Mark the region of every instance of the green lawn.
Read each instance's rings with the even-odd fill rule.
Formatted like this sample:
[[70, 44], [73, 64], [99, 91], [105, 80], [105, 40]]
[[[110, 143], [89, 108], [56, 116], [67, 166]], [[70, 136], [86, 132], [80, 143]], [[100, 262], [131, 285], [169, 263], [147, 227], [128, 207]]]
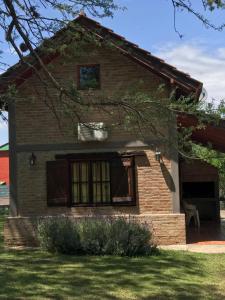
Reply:
[[[2, 244], [0, 255], [0, 299], [147, 299], [191, 299], [195, 300], [202, 299], [225, 299], [225, 255], [215, 255], [195, 254], [180, 252], [163, 252], [156, 256], [141, 258], [97, 257], [78, 257], [48, 254], [40, 251], [34, 251], [4, 250]], [[1, 229], [3, 225], [3, 221], [1, 218]]]

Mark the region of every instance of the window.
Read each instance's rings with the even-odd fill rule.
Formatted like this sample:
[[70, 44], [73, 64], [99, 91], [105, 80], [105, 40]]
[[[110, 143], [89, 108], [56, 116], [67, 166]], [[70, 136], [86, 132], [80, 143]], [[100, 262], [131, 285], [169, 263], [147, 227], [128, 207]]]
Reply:
[[110, 203], [110, 165], [108, 161], [83, 161], [77, 162], [72, 163], [72, 203], [76, 205], [77, 204], [87, 204], [89, 203], [98, 204]]
[[47, 192], [47, 202], [48, 206], [93, 206], [116, 205], [135, 205], [136, 192], [135, 191], [135, 171], [134, 156], [132, 155], [121, 156], [115, 152], [110, 153], [88, 154], [74, 154], [58, 155], [55, 161], [47, 161], [46, 166]]
[[112, 198], [112, 202], [115, 203], [126, 203], [134, 201], [135, 197], [135, 176], [134, 171], [135, 173], [134, 164], [134, 158], [132, 157], [115, 157], [111, 162], [111, 174]]
[[88, 159], [88, 155], [85, 159], [79, 158], [70, 160], [71, 176], [70, 180], [71, 184], [71, 205], [86, 206], [107, 205], [134, 204], [135, 200], [135, 182], [134, 157], [121, 157], [118, 155], [112, 155], [109, 157], [100, 158], [97, 154]]
[[91, 163], [92, 167], [92, 176], [93, 196], [93, 202], [96, 203], [109, 203], [110, 201], [110, 166], [108, 161], [97, 161]]
[[78, 88], [81, 89], [85, 90], [86, 89], [96, 89], [100, 88], [100, 65], [81, 65], [83, 66], [78, 66]]

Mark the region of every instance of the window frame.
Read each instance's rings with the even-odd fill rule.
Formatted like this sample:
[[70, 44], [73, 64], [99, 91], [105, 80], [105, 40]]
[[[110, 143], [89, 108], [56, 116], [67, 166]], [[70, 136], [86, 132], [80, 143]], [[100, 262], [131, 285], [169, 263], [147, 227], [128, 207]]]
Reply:
[[[101, 88], [101, 71], [100, 64], [96, 63], [94, 64], [81, 64], [77, 65], [77, 89], [80, 90], [84, 91], [91, 90], [100, 90]], [[99, 81], [98, 85], [94, 88], [82, 88], [80, 85], [80, 68], [83, 67], [95, 67], [97, 66], [99, 70]]]
[[[123, 159], [124, 158], [131, 158], [132, 156], [133, 164], [131, 170], [132, 174], [132, 178], [133, 186], [131, 194], [132, 200], [133, 201], [127, 201], [113, 202], [112, 191], [112, 161], [115, 157], [119, 157], [117, 153], [117, 155], [111, 153], [109, 154], [86, 154], [70, 155], [67, 159], [69, 163], [69, 190], [70, 206], [73, 207], [90, 207], [113, 206], [135, 206], [136, 204], [136, 181], [135, 160], [134, 156], [129, 155], [125, 156], [119, 156]], [[73, 200], [73, 182], [72, 173], [73, 163], [80, 162], [86, 162], [88, 161], [90, 165], [92, 163], [90, 162], [101, 161], [107, 161], [109, 162], [110, 174], [110, 202], [93, 203], [93, 193], [92, 188], [89, 187], [89, 198], [91, 199], [91, 201], [87, 203], [74, 203]], [[89, 181], [89, 186], [92, 185], [93, 187], [93, 180]]]

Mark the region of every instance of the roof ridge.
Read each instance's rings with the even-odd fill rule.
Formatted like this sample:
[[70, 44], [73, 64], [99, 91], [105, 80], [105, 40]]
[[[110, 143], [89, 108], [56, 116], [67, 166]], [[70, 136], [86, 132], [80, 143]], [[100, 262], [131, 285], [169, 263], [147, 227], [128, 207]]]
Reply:
[[190, 74], [187, 73], [178, 69], [161, 58], [158, 57], [154, 55], [149, 51], [142, 48], [132, 42], [128, 41], [125, 37], [116, 33], [107, 27], [86, 16], [80, 16], [75, 20], [79, 21], [79, 18], [83, 18], [83, 19], [93, 23], [98, 26], [106, 30], [110, 33], [119, 38], [120, 39], [122, 38], [123, 40], [133, 47], [149, 56], [153, 59], [157, 61], [159, 61], [165, 65], [165, 66], [170, 68], [181, 74], [182, 74], [193, 81], [201, 85], [203, 84], [198, 80], [194, 78], [191, 77]]
[[[104, 26], [92, 19], [86, 16], [80, 16], [75, 20], [79, 21], [79, 17], [80, 18], [87, 21], [97, 26], [111, 34], [115, 37], [116, 37], [123, 40], [129, 45], [138, 51], [142, 52], [144, 55], [149, 56], [149, 60], [152, 59], [157, 63], [158, 62], [164, 65], [164, 67], [165, 67], [171, 70], [165, 70], [163, 71], [168, 73], [167, 75], [175, 77], [174, 79], [177, 81], [177, 76], [170, 71], [176, 71], [174, 72], [178, 75], [179, 74], [183, 75], [186, 79], [193, 82], [195, 84], [190, 85], [190, 83], [189, 82], [189, 86], [199, 89], [202, 87], [202, 83], [196, 79], [191, 77], [188, 73], [185, 72], [180, 70], [166, 62], [162, 59], [154, 55], [149, 51], [148, 51], [129, 41], [124, 37], [116, 33], [115, 33], [110, 29]], [[198, 86], [197, 88], [195, 85], [196, 83]]]
[[[82, 25], [85, 29], [93, 32], [98, 35], [99, 39], [103, 39], [108, 36], [113, 39], [114, 45], [117, 49], [123, 52], [123, 54], [133, 59], [138, 63], [144, 65], [144, 67], [149, 68], [153, 72], [164, 77], [186, 89], [190, 94], [190, 91], [194, 92], [199, 97], [202, 87], [202, 83], [196, 79], [192, 78], [189, 74], [179, 70], [173, 66], [169, 64], [162, 59], [154, 55], [150, 52], [129, 41], [124, 37], [116, 33], [112, 30], [104, 26], [98, 22], [90, 18], [83, 14], [79, 14], [79, 16], [69, 23], [68, 26], [69, 27], [71, 23], [77, 23]], [[19, 85], [32, 75], [28, 67], [24, 67], [20, 60], [19, 62], [10, 67], [7, 71], [0, 75], [3, 81], [3, 84], [0, 90], [4, 90], [4, 79], [6, 85], [8, 84], [7, 79], [12, 80], [14, 84]], [[46, 64], [50, 62], [59, 55], [55, 54], [56, 55], [47, 54], [43, 59]], [[65, 31], [67, 27], [62, 28], [53, 36], [49, 39], [54, 39]], [[116, 45], [116, 40], [124, 42], [124, 46]], [[129, 49], [133, 49], [134, 53], [130, 53]], [[101, 31], [96, 33], [96, 32], [100, 27]], [[38, 51], [39, 47], [34, 50]], [[8, 77], [5, 78], [7, 72]], [[14, 75], [18, 72], [17, 76]]]

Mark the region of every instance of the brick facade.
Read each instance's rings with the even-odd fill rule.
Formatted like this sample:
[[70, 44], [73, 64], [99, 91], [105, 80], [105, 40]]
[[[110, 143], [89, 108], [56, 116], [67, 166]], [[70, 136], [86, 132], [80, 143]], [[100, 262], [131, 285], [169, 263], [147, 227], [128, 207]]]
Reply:
[[[160, 77], [150, 72], [143, 67], [133, 62], [126, 57], [114, 51], [107, 48], [94, 48], [90, 47], [85, 49], [85, 55], [74, 57], [72, 63], [59, 58], [55, 59], [51, 64], [50, 69], [54, 74], [57, 79], [61, 80], [62, 84], [66, 84], [64, 78], [69, 82], [77, 82], [77, 66], [85, 64], [100, 64], [101, 72], [101, 89], [90, 92], [81, 91], [84, 97], [99, 99], [107, 97], [117, 98], [123, 96], [127, 93], [138, 91], [145, 93], [153, 93], [158, 89], [160, 85], [164, 84], [165, 88], [160, 95], [162, 97], [168, 97], [170, 92], [168, 82], [164, 80]], [[42, 84], [35, 75], [25, 82], [21, 87], [17, 100], [15, 109], [16, 127], [16, 145], [57, 144], [78, 143], [76, 135], [76, 125], [73, 120], [69, 119], [68, 115], [63, 115], [62, 108], [58, 106], [58, 111], [62, 113], [61, 124], [58, 123], [53, 113], [46, 105], [46, 94]], [[121, 131], [120, 126], [111, 130], [108, 142], [124, 142], [124, 144], [140, 139], [140, 134], [136, 135], [129, 132]], [[81, 121], [101, 121], [106, 123], [110, 123], [115, 120], [115, 116], [110, 120], [108, 114], [91, 111], [91, 114], [85, 113]], [[55, 101], [55, 105], [57, 106], [56, 100], [58, 95], [54, 89], [49, 88], [49, 97], [51, 97], [51, 101]], [[144, 139], [157, 139], [150, 131], [144, 133]], [[168, 127], [163, 127], [161, 132], [167, 134]], [[158, 128], [161, 123], [157, 123]], [[96, 146], [92, 144], [92, 149]], [[48, 81], [50, 88], [52, 86]]]
[[17, 191], [18, 195], [18, 199], [21, 199], [21, 204], [19, 201], [19, 212], [20, 216], [47, 215], [57, 214], [62, 213], [75, 214], [118, 214], [122, 213], [133, 214], [151, 213], [156, 214], [169, 213], [173, 213], [172, 202], [172, 198], [170, 188], [166, 182], [169, 180], [165, 177], [170, 175], [170, 161], [165, 159], [164, 162], [164, 168], [167, 168], [168, 175], [163, 174], [162, 171], [161, 166], [155, 159], [153, 150], [144, 150], [147, 156], [136, 157], [135, 167], [136, 175], [137, 206], [126, 207], [108, 207], [63, 207], [47, 207], [46, 196], [46, 161], [54, 160], [56, 154], [65, 153], [67, 151], [44, 151], [40, 151], [36, 153], [37, 157], [37, 164], [33, 167], [29, 167], [28, 162], [30, 153], [18, 153], [18, 172], [20, 175], [18, 178], [18, 187]]
[[[9, 115], [14, 121], [14, 143], [15, 151], [13, 159], [16, 163], [16, 173], [14, 177], [11, 199], [11, 215], [16, 218], [9, 218], [5, 227], [5, 239], [8, 244], [25, 244], [33, 239], [32, 227], [29, 222], [33, 217], [37, 216], [67, 214], [73, 216], [100, 215], [133, 215], [152, 224], [156, 242], [162, 244], [185, 243], [185, 233], [184, 216], [179, 213], [179, 204], [174, 205], [174, 194], [179, 195], [178, 179], [174, 175], [172, 169], [178, 169], [176, 158], [172, 157], [171, 152], [164, 144], [151, 133], [145, 131], [144, 137], [133, 133], [123, 131], [119, 128], [112, 128], [108, 140], [104, 142], [82, 143], [77, 140], [76, 131], [76, 125], [63, 115], [60, 129], [54, 116], [45, 103], [45, 92], [42, 85], [35, 75], [21, 85], [14, 107], [9, 108]], [[46, 194], [46, 161], [55, 160], [55, 155], [70, 153], [128, 151], [131, 150], [143, 151], [144, 155], [135, 157], [135, 167], [137, 191], [137, 206], [111, 207], [47, 207]], [[140, 92], [150, 93], [158, 88], [160, 84], [166, 84], [162, 97], [168, 96], [170, 91], [168, 82], [124, 56], [111, 49], [97, 48], [90, 47], [85, 49], [84, 54], [73, 58], [73, 63], [56, 58], [51, 65], [51, 70], [55, 76], [64, 82], [75, 80], [77, 75], [76, 68], [78, 64], [100, 64], [101, 72], [101, 89], [93, 92], [91, 97], [118, 96], [136, 86]], [[92, 111], [91, 117], [87, 114], [86, 121], [103, 121], [110, 124], [109, 116]], [[156, 144], [160, 146], [163, 156], [163, 163], [161, 164], [155, 160], [155, 152]], [[29, 158], [33, 151], [38, 159], [36, 165], [32, 167], [29, 166]], [[171, 126], [162, 126], [160, 121], [158, 125], [168, 137]], [[51, 89], [48, 93], [54, 98], [55, 90]], [[178, 206], [178, 212], [173, 208]]]
[[[153, 234], [153, 242], [158, 245], [182, 244], [186, 243], [185, 233], [184, 214], [159, 214], [149, 215], [143, 214], [133, 216], [133, 219], [138, 222], [146, 224], [149, 228]], [[36, 232], [37, 224], [37, 218], [33, 217], [17, 217], [15, 218], [9, 217], [6, 222], [4, 230], [5, 245], [9, 247], [16, 246], [38, 246], [38, 241]], [[73, 216], [73, 218], [82, 218], [82, 216]]]

